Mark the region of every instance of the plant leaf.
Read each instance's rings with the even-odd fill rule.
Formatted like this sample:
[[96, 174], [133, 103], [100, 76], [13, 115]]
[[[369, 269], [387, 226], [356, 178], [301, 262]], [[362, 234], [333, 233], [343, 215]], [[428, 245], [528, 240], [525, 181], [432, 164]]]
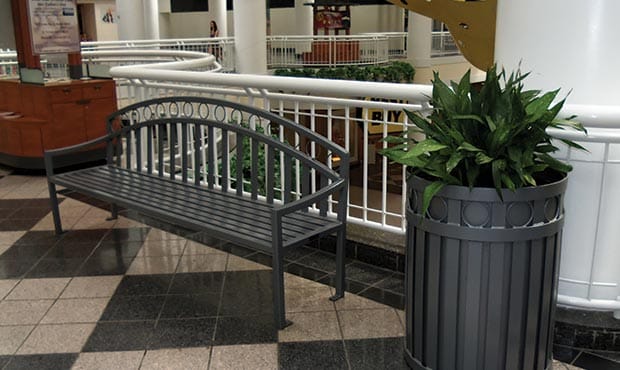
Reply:
[[426, 186], [423, 192], [423, 198], [422, 215], [425, 215], [430, 205], [432, 199], [446, 184], [441, 181], [436, 181]]

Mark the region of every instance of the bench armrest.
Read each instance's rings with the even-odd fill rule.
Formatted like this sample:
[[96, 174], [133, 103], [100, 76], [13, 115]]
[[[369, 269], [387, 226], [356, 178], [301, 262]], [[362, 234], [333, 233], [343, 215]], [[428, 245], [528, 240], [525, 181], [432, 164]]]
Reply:
[[305, 197], [278, 207], [274, 208], [273, 212], [275, 217], [279, 219], [283, 216], [290, 213], [306, 208], [314, 204], [323, 199], [325, 199], [334, 193], [347, 185], [344, 178], [334, 182], [328, 186], [321, 189], [312, 194]]
[[70, 146], [54, 149], [44, 151], [44, 159], [46, 172], [47, 176], [53, 175], [53, 157], [80, 151], [89, 147], [97, 145], [104, 143], [108, 143], [113, 137], [113, 135], [105, 135], [85, 142]]

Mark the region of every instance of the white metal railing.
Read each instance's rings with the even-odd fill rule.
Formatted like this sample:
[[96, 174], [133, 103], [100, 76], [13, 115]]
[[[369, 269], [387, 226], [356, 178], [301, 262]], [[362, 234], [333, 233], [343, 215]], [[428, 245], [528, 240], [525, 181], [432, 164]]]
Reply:
[[449, 31], [432, 31], [431, 53], [431, 57], [451, 56], [460, 54], [458, 47]]
[[[358, 172], [361, 180], [353, 186], [349, 203], [350, 221], [403, 233], [405, 228], [404, 206], [405, 176], [403, 167], [392, 167], [392, 172], [388, 171], [388, 161], [377, 154], [378, 147], [388, 145], [379, 141], [391, 131], [402, 132], [407, 122], [402, 108], [417, 110], [426, 107], [431, 90], [430, 86], [351, 81], [337, 81], [287, 77], [210, 73], [160, 68], [158, 64], [149, 67], [129, 65], [110, 69], [111, 75], [117, 79], [119, 105], [124, 106], [134, 102], [165, 95], [199, 95], [223, 98], [267, 109], [306, 125], [312, 129], [339, 143], [352, 153], [353, 159], [357, 164], [352, 170]], [[109, 50], [99, 57], [110, 58]], [[93, 57], [100, 52], [92, 51]]]
[[[41, 55], [40, 59], [41, 63], [41, 67], [45, 78], [50, 79], [59, 79], [68, 78], [69, 75], [66, 55], [60, 55], [51, 54], [47, 55]], [[15, 51], [9, 50], [4, 51], [0, 50], [0, 78], [19, 78], [19, 70], [17, 58], [17, 54]]]
[[268, 36], [267, 41], [267, 65], [271, 68], [277, 67], [328, 66], [332, 67], [336, 66], [374, 64], [382, 64], [390, 61], [390, 44], [391, 38], [383, 34], [363, 34], [365, 35], [347, 36]]

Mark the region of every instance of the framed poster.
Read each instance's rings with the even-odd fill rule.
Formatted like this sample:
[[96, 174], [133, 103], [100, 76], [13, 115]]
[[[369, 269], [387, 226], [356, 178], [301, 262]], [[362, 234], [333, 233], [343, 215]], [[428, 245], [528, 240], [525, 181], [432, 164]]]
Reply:
[[28, 0], [28, 5], [29, 19], [33, 51], [35, 55], [55, 53], [68, 53], [80, 51], [80, 40], [77, 13], [77, 8], [75, 0]]

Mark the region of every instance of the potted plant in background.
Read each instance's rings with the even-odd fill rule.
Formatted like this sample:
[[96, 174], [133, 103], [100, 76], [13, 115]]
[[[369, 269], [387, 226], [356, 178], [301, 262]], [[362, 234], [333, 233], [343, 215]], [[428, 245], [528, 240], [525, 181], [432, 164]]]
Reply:
[[[387, 138], [391, 146], [382, 152], [388, 159], [409, 167], [407, 212], [406, 319], [406, 358], [410, 366], [417, 369], [551, 369], [552, 338], [563, 216], [563, 196], [570, 166], [553, 158], [550, 154], [558, 150], [546, 128], [570, 128], [585, 131], [582, 125], [569, 119], [557, 118], [565, 100], [554, 103], [559, 90], [545, 93], [524, 89], [523, 80], [527, 75], [519, 72], [508, 75], [494, 66], [487, 73], [486, 79], [480, 88], [471, 84], [468, 71], [458, 84], [453, 82], [450, 87], [434, 75], [431, 114], [427, 117], [414, 112], [407, 112], [409, 119], [426, 137], [417, 142], [410, 131], [405, 136]], [[561, 140], [567, 145], [583, 149], [573, 141]]]

